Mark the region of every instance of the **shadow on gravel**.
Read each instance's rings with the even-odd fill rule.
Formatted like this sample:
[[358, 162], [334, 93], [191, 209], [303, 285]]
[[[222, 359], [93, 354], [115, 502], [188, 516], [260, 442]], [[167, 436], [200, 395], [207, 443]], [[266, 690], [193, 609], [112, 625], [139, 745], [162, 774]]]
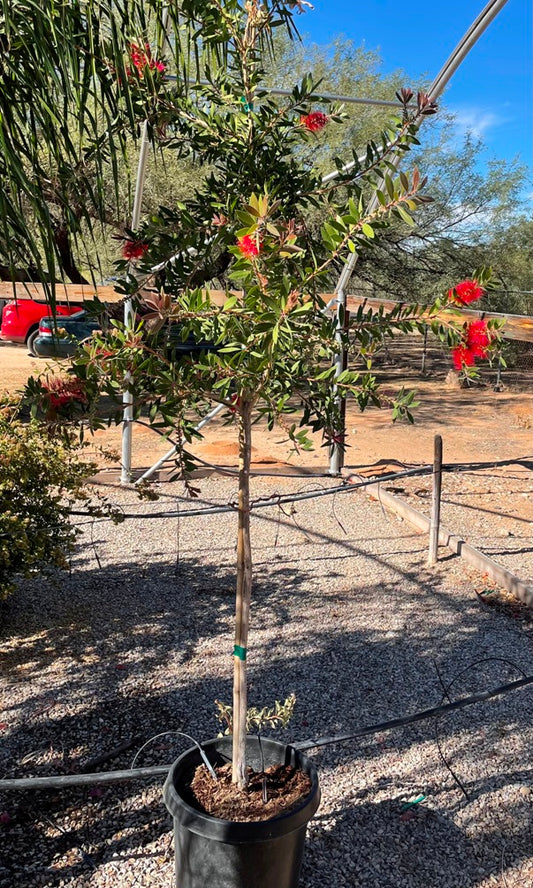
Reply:
[[434, 811], [422, 806], [402, 812], [402, 801], [391, 800], [378, 803], [367, 801], [339, 809], [324, 821], [319, 812], [310, 827], [309, 838], [303, 865], [302, 882], [304, 886], [334, 885], [338, 888], [351, 888], [358, 886], [373, 888], [473, 888], [481, 879], [473, 847], [464, 834], [454, 823]]
[[[319, 812], [310, 825], [301, 883], [307, 888], [331, 884], [343, 888], [362, 885], [366, 888], [475, 888], [479, 883], [507, 886], [506, 869], [531, 858], [531, 818], [526, 805], [517, 805], [514, 813], [515, 821], [508, 832], [497, 823], [484, 831], [482, 841], [472, 840], [451, 820], [423, 803], [407, 809], [402, 797], [383, 801], [357, 800], [324, 816]], [[365, 795], [372, 795], [372, 788]]]
[[[202, 740], [217, 734], [213, 699], [231, 700], [231, 656], [234, 598], [232, 569], [187, 555], [177, 570], [166, 562], [125, 564], [80, 571], [51, 584], [28, 583], [2, 607], [3, 677], [13, 706], [1, 717], [0, 773], [9, 776], [79, 773], [93, 756], [130, 744], [99, 767], [106, 769], [130, 767], [135, 750], [159, 731], [184, 730]], [[343, 732], [439, 704], [444, 694], [434, 658], [446, 684], [476, 659], [498, 656], [497, 617], [474, 602], [467, 608], [442, 587], [438, 575], [423, 568], [413, 553], [413, 569], [365, 552], [364, 543], [345, 540], [323, 576], [316, 573], [317, 551], [309, 546], [308, 568], [262, 556], [262, 578], [254, 590], [252, 648], [250, 658], [250, 705], [265, 705], [294, 691], [298, 702], [294, 719], [282, 738], [295, 741]], [[0, 806], [12, 819], [0, 827], [0, 888], [67, 885], [77, 888], [87, 885], [94, 866], [128, 866], [132, 871], [140, 854], [152, 863], [154, 888], [170, 884], [169, 819], [161, 802], [161, 781], [105, 787], [102, 794], [85, 791], [3, 795]], [[423, 807], [403, 819], [400, 801], [375, 801], [372, 779], [364, 796], [352, 798], [341, 811], [319, 816], [313, 825], [302, 888], [364, 884], [366, 888], [449, 888], [475, 885], [495, 869], [455, 824]], [[474, 798], [494, 789], [494, 778], [483, 785], [471, 762], [497, 752], [496, 768], [505, 773], [505, 727], [511, 722], [516, 736], [532, 724], [532, 693], [521, 692], [524, 705], [508, 714], [506, 697], [439, 721], [439, 743]], [[400, 754], [436, 743], [433, 723], [328, 748], [318, 756], [323, 769], [375, 766], [388, 746]], [[467, 670], [450, 692], [454, 698], [517, 678], [516, 669], [502, 660], [491, 660], [491, 665]], [[184, 740], [168, 737], [150, 746], [136, 764], [169, 764], [184, 748]], [[527, 858], [527, 826], [510, 843], [514, 860]], [[346, 555], [360, 558], [348, 589], [336, 580], [344, 576]], [[384, 567], [386, 579], [376, 585], [364, 577], [366, 564]], [[463, 878], [454, 882], [446, 872], [450, 853], [460, 862]], [[355, 604], [362, 628], [346, 627], [345, 612]], [[375, 625], [375, 600], [380, 600], [390, 619]], [[46, 670], [61, 663], [60, 681], [51, 688]], [[306, 613], [318, 608], [321, 620], [306, 628]], [[305, 529], [314, 544], [327, 540], [326, 533]], [[516, 628], [510, 620], [498, 623], [502, 635]], [[440, 777], [453, 787], [453, 782], [442, 764]], [[218, 657], [227, 648], [227, 659], [221, 668]], [[429, 787], [438, 805], [439, 786]], [[297, 604], [297, 625], [291, 609]]]

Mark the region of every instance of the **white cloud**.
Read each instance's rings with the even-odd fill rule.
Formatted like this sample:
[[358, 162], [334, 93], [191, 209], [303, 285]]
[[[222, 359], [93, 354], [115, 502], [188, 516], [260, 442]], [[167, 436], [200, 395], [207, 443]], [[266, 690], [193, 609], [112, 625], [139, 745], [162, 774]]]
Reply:
[[456, 109], [455, 114], [455, 126], [461, 136], [470, 133], [476, 138], [483, 139], [489, 130], [493, 130], [502, 126], [507, 122], [507, 118], [487, 109], [473, 107]]

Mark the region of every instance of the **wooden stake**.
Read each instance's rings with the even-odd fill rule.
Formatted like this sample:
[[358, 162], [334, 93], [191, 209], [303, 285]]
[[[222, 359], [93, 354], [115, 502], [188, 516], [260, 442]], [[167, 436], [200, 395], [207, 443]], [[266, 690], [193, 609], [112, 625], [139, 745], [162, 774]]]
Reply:
[[232, 780], [242, 789], [247, 785], [246, 762], [247, 673], [246, 668], [246, 655], [249, 625], [252, 577], [252, 564], [250, 534], [250, 497], [249, 493], [250, 477], [252, 419], [252, 403], [244, 401], [239, 406], [239, 479], [238, 512], [237, 569], [235, 640], [234, 657], [233, 712], [233, 745]]
[[432, 488], [432, 502], [429, 537], [429, 547], [428, 564], [433, 565], [438, 561], [438, 546], [440, 522], [441, 489], [442, 479], [442, 437], [439, 435], [435, 435], [434, 442], [433, 483]]

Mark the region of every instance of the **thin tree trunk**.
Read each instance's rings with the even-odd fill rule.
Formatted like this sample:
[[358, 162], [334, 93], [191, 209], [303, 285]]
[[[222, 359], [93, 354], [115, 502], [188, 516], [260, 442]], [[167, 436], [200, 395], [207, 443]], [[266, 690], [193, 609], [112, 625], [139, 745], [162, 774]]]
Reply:
[[238, 514], [237, 570], [235, 641], [234, 656], [233, 715], [233, 748], [232, 779], [241, 789], [247, 785], [246, 764], [246, 730], [247, 696], [246, 655], [249, 623], [252, 576], [252, 566], [250, 536], [249, 488], [250, 480], [251, 440], [252, 424], [251, 420], [252, 405], [248, 400], [240, 403], [239, 414], [239, 481]]

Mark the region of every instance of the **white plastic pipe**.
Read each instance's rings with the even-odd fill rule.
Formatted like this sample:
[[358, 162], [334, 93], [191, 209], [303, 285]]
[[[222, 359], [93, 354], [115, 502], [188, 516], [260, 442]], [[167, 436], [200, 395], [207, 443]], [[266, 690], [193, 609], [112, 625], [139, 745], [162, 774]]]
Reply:
[[[132, 474], [132, 442], [133, 420], [133, 397], [127, 385], [133, 381], [129, 373], [125, 377], [126, 387], [123, 393], [123, 414], [121, 468], [121, 484], [127, 484], [131, 482]], [[136, 231], [140, 221], [149, 147], [148, 128], [148, 122], [144, 121], [142, 130], [133, 207], [132, 211], [131, 230]], [[129, 297], [124, 304], [124, 324], [126, 329], [131, 329], [134, 325], [133, 302]], [[162, 20], [162, 28], [163, 40], [168, 39], [169, 11], [167, 6], [163, 11]]]

